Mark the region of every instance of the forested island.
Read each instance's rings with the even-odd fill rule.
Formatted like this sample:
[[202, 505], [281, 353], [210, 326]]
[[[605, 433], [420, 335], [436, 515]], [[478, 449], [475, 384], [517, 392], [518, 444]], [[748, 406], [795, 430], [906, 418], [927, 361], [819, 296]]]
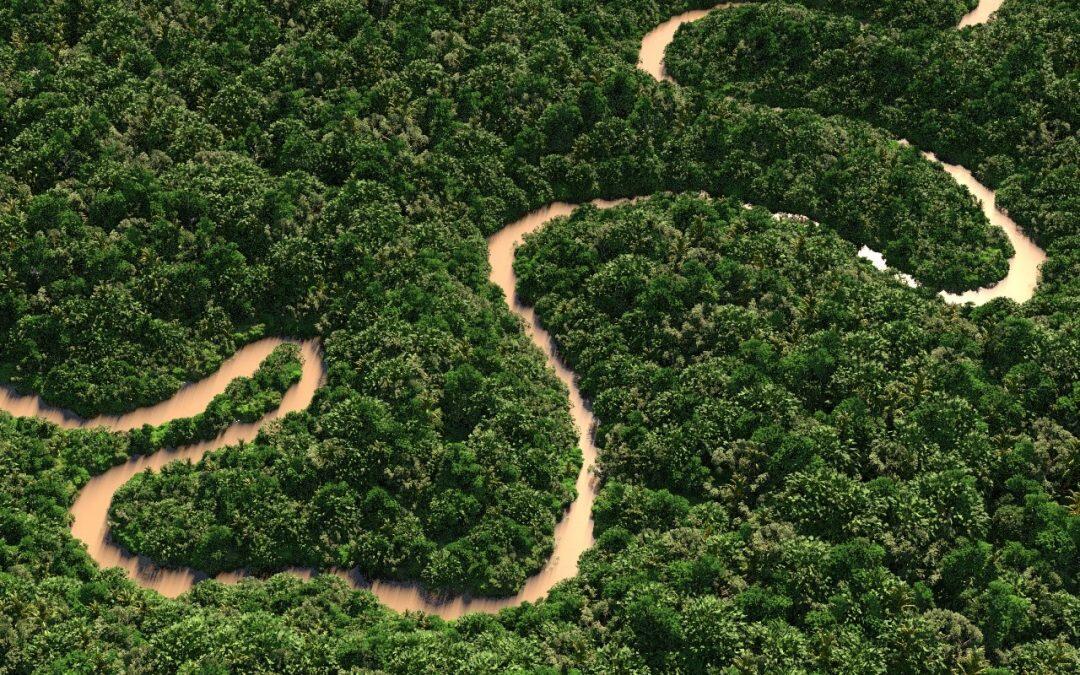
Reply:
[[[312, 2], [35, 0], [0, 5], [0, 400], [31, 396], [83, 425], [0, 412], [0, 672], [643, 672], [1080, 673], [1080, 56], [1080, 8], [1070, 0], [1007, 0], [987, 23], [956, 29], [975, 0], [757, 2], [719, 9], [677, 31], [661, 82], [637, 67], [643, 36], [673, 15], [712, 5], [688, 0], [316, 0]], [[1047, 257], [1030, 300], [951, 305], [937, 294], [991, 286], [1007, 274], [1014, 248], [967, 191], [921, 151], [969, 168]], [[183, 397], [186, 384], [212, 375], [243, 346], [276, 335], [322, 347], [316, 354], [287, 341], [191, 415], [132, 429], [110, 428], [111, 418]], [[106, 540], [90, 542], [73, 532], [79, 498], [97, 476], [203, 443], [196, 462], [171, 462], [111, 487]], [[593, 506], [587, 549], [570, 575], [543, 581], [558, 555], [564, 510], [586, 497]], [[507, 288], [491, 278], [498, 232], [530, 222]], [[190, 572], [195, 582], [168, 598], [137, 574], [143, 563]], [[912, 287], [855, 255], [866, 245], [919, 284]], [[495, 612], [442, 613], [440, 602], [489, 599]], [[386, 605], [392, 589], [416, 591], [424, 601], [399, 613]], [[134, 559], [124, 569], [98, 563], [100, 543]], [[298, 387], [308, 387], [304, 407], [275, 415]], [[558, 201], [583, 205], [558, 218], [540, 209]], [[247, 425], [251, 437], [229, 443], [228, 430]]]

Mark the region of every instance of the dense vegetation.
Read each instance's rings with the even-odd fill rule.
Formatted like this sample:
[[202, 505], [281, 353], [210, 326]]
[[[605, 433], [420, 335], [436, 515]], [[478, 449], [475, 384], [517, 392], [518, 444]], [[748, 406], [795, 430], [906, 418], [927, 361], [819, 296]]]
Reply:
[[961, 31], [903, 31], [792, 5], [773, 3], [718, 12], [683, 29], [671, 47], [666, 64], [679, 82], [783, 107], [804, 107], [866, 119], [973, 171], [985, 183], [998, 190], [998, 201], [1043, 247], [1060, 238], [1080, 233], [1080, 140], [1077, 135], [1080, 113], [1080, 51], [1076, 47], [1076, 29], [1080, 22], [1080, 6], [1068, 0], [1038, 3], [1008, 2], [989, 24]]
[[956, 26], [963, 15], [978, 4], [975, 0], [795, 0], [796, 4], [820, 10], [853, 17], [863, 22], [883, 24], [906, 28], [926, 27], [949, 28]]
[[158, 426], [145, 425], [128, 433], [131, 448], [135, 454], [147, 454], [160, 448], [176, 448], [202, 441], [214, 439], [235, 422], [252, 423], [279, 407], [285, 391], [301, 380], [303, 361], [298, 345], [286, 343], [275, 348], [251, 377], [240, 377], [229, 383], [224, 392], [214, 397], [204, 411], [188, 418], [175, 419]]
[[855, 259], [852, 247], [815, 224], [686, 197], [666, 198], [604, 212], [584, 208], [530, 238], [518, 254], [519, 290], [552, 331], [598, 415], [604, 487], [595, 510], [599, 535], [594, 586], [613, 610], [612, 622], [626, 620], [646, 661], [663, 669], [727, 663], [756, 638], [785, 643], [792, 649], [769, 669], [809, 668], [808, 659], [835, 659], [858, 672], [956, 671], [972, 660], [1007, 662], [1043, 644], [1080, 666], [1075, 648], [1080, 540], [1080, 512], [1066, 507], [1080, 478], [1080, 441], [1060, 424], [1076, 422], [1068, 410], [1039, 414], [1018, 368], [1002, 374], [1000, 334], [985, 329], [1000, 306], [965, 313], [913, 292]]
[[[1075, 224], [1075, 150], [1067, 48], [1047, 63], [1015, 52], [989, 85], [952, 92], [961, 101], [1007, 89], [1047, 105], [1007, 118], [1020, 149], [960, 143], [984, 179], [983, 158], [1006, 157], [1002, 200], [1050, 246], [1040, 294], [1023, 308], [1001, 301], [973, 311], [945, 308], [926, 290], [902, 289], [851, 256], [867, 243], [931, 288], [964, 289], [1001, 278], [1010, 247], [959, 187], [896, 137], [947, 150], [873, 112], [874, 88], [858, 108], [772, 109], [751, 90], [725, 90], [708, 76], [684, 86], [656, 83], [633, 67], [641, 34], [691, 2], [508, 0], [125, 2], [34, 0], [0, 6], [0, 369], [0, 379], [85, 415], [125, 410], [165, 398], [248, 341], [267, 334], [323, 337], [328, 381], [309, 410], [268, 426], [257, 441], [132, 481], [120, 498], [129, 547], [177, 564], [270, 571], [290, 564], [357, 566], [369, 576], [418, 580], [431, 588], [510, 594], [544, 561], [579, 463], [561, 389], [487, 280], [484, 237], [529, 209], [553, 200], [703, 190], [735, 201], [662, 198], [606, 215], [588, 211], [535, 238], [519, 265], [524, 284], [600, 411], [604, 488], [595, 512], [599, 544], [581, 560], [581, 573], [538, 604], [453, 622], [392, 614], [333, 577], [203, 584], [180, 600], [167, 600], [93, 564], [68, 530], [68, 510], [80, 485], [136, 451], [129, 436], [0, 416], [0, 671], [305, 671], [708, 670], [976, 671], [988, 665], [1027, 673], [1080, 671], [1076, 569], [1080, 329], [1080, 242]], [[892, 28], [866, 28], [921, 56], [941, 41], [1016, 30], [1036, 41], [1077, 29], [1069, 3], [1051, 3], [1024, 28], [1010, 28], [1035, 2], [1014, 2], [998, 26], [941, 37], [969, 5], [955, 0], [880, 2], [808, 2], [796, 20], [833, 22], [848, 14]], [[742, 201], [812, 217], [821, 227], [741, 210]]]
[[[669, 10], [599, 6], [558, 11], [479, 5], [458, 11], [404, 2], [370, 13], [360, 5], [327, 1], [310, 7], [226, 5], [204, 11], [184, 5], [49, 2], [1, 11], [0, 95], [0, 235], [15, 245], [0, 252], [0, 375], [84, 416], [162, 400], [185, 380], [206, 374], [244, 341], [269, 333], [312, 335], [341, 276], [360, 273], [329, 236], [345, 212], [328, 206], [341, 187], [397, 204], [423, 223], [468, 218], [488, 234], [525, 209], [550, 199], [651, 192], [661, 188], [740, 192], [769, 207], [826, 218], [932, 285], [957, 290], [1001, 277], [1008, 247], [961, 199], [957, 187], [913, 157], [896, 158], [871, 131], [797, 117], [736, 105], [723, 115], [668, 92], [653, 97], [621, 53], [637, 47], [633, 38]], [[374, 251], [394, 229], [371, 213], [366, 228], [346, 236]], [[458, 248], [466, 232], [420, 235], [419, 247]], [[953, 3], [925, 3], [925, 12], [895, 9], [906, 17], [928, 17]], [[527, 43], [512, 28], [540, 22]], [[362, 181], [376, 181], [391, 189], [387, 194]]]
[[[295, 416], [252, 444], [233, 447], [209, 455], [196, 466], [178, 463], [132, 480], [117, 494], [112, 512], [118, 538], [126, 547], [167, 563], [188, 565], [210, 573], [244, 566], [256, 572], [275, 571], [289, 565], [356, 567], [371, 577], [421, 579], [431, 588], [469, 589], [486, 594], [511, 593], [549, 557], [554, 520], [571, 498], [580, 457], [564, 450], [574, 445], [560, 389], [532, 393], [548, 377], [522, 342], [480, 353], [489, 361], [485, 374], [459, 356], [468, 350], [483, 350], [486, 335], [498, 334], [493, 326], [464, 326], [468, 343], [431, 330], [415, 339], [427, 346], [421, 357], [396, 358], [395, 321], [375, 320], [346, 338], [335, 333], [327, 343], [327, 361], [358, 365], [320, 393], [309, 414]], [[456, 314], [460, 324], [485, 316], [462, 306]]]

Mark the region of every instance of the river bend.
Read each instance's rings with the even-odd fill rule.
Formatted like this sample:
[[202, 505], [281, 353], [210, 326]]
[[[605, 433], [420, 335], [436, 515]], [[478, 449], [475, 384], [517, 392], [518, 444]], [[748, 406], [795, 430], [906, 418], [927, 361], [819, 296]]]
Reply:
[[[995, 193], [977, 180], [967, 168], [942, 162], [933, 153], [923, 151], [923, 156], [933, 162], [939, 162], [947, 173], [974, 196], [991, 224], [1001, 228], [1014, 248], [1014, 255], [1009, 261], [1009, 269], [1006, 277], [994, 285], [957, 294], [941, 292], [941, 298], [952, 304], [973, 303], [979, 305], [999, 297], [1005, 297], [1021, 303], [1031, 298], [1039, 279], [1039, 268], [1046, 258], [1045, 253], [1030, 239], [1024, 235], [1018, 225], [1004, 212], [997, 209]], [[638, 66], [658, 81], [674, 82], [664, 67], [663, 59], [665, 51], [680, 26], [703, 18], [713, 11], [734, 7], [744, 3], [721, 3], [710, 10], [692, 10], [671, 18], [657, 26], [644, 37], [639, 54]], [[962, 18], [959, 28], [986, 22], [1004, 0], [981, 0], [976, 8]], [[857, 253], [879, 269], [887, 270], [887, 264], [882, 254], [865, 246]], [[897, 273], [910, 286], [918, 285], [909, 275]]]
[[[511, 310], [522, 319], [525, 330], [569, 391], [570, 409], [578, 434], [584, 460], [576, 482], [577, 496], [554, 530], [554, 553], [540, 572], [528, 579], [522, 591], [508, 598], [432, 597], [417, 585], [365, 580], [354, 570], [328, 570], [347, 580], [352, 587], [370, 589], [386, 606], [399, 611], [417, 610], [451, 619], [468, 612], [490, 612], [543, 598], [554, 585], [577, 574], [579, 556], [593, 545], [592, 507], [597, 490], [593, 474], [597, 454], [592, 438], [596, 421], [577, 388], [576, 377], [557, 356], [551, 336], [541, 327], [533, 310], [517, 301], [513, 263], [515, 250], [526, 234], [533, 232], [552, 219], [570, 214], [578, 205], [553, 203], [506, 226], [487, 240], [492, 283], [500, 287]], [[141, 585], [173, 598], [206, 577], [193, 570], [165, 568], [130, 554], [112, 543], [107, 532], [108, 510], [115, 492], [139, 471], [157, 469], [174, 460], [199, 461], [207, 452], [243, 441], [252, 441], [263, 425], [290, 412], [306, 409], [326, 375], [317, 340], [299, 341], [304, 359], [302, 379], [285, 393], [280, 407], [253, 424], [234, 424], [214, 440], [129, 460], [91, 479], [77, 497], [71, 509], [73, 535], [85, 543], [89, 553], [101, 567], [119, 566]], [[252, 375], [264, 358], [285, 339], [269, 338], [248, 344], [224, 363], [214, 375], [185, 387], [169, 400], [119, 416], [82, 419], [66, 411], [45, 405], [38, 396], [21, 396], [6, 388], [0, 388], [0, 409], [17, 416], [38, 416], [65, 428], [103, 426], [118, 432], [197, 414], [236, 377]], [[981, 303], [1002, 295], [1022, 302], [1030, 297], [1038, 280], [1038, 266], [1045, 256], [994, 203], [994, 193], [980, 184], [962, 167], [944, 164], [945, 171], [976, 196], [990, 221], [1003, 228], [1016, 249], [1007, 277], [995, 286], [958, 295], [943, 294], [947, 301]], [[670, 80], [663, 68], [663, 53], [681, 24], [704, 17], [711, 10], [695, 10], [663, 22], [643, 38], [638, 65], [655, 78]], [[963, 20], [961, 26], [982, 22], [1001, 4], [1001, 0], [985, 0]], [[859, 253], [884, 269], [884, 259], [865, 248]], [[218, 575], [219, 581], [234, 582], [244, 577], [243, 571]], [[629, 200], [595, 200], [592, 204], [604, 209]], [[314, 570], [290, 569], [297, 577], [310, 578]]]

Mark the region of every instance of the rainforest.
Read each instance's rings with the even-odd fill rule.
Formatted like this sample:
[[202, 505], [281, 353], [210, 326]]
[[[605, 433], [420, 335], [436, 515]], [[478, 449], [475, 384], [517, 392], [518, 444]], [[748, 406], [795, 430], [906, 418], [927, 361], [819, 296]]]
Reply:
[[1074, 0], [774, 0], [722, 4], [685, 0], [0, 0], [0, 673], [1080, 673], [1080, 5]]

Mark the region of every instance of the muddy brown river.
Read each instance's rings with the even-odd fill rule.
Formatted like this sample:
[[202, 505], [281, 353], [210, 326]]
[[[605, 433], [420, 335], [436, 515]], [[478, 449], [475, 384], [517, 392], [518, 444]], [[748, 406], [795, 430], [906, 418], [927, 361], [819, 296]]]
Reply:
[[[1046, 259], [1045, 253], [1024, 235], [1015, 222], [1004, 212], [996, 208], [996, 200], [994, 192], [982, 184], [964, 167], [941, 162], [933, 153], [923, 151], [922, 155], [931, 161], [939, 162], [947, 173], [975, 197], [991, 224], [1002, 228], [1015, 249], [1006, 278], [991, 286], [956, 294], [942, 292], [941, 297], [947, 302], [955, 304], [967, 303], [982, 304], [999, 297], [1006, 297], [1021, 303], [1031, 298], [1039, 278], [1039, 267]], [[676, 16], [660, 24], [644, 37], [639, 55], [638, 66], [657, 80], [673, 81], [664, 68], [663, 59], [665, 51], [681, 25], [701, 19], [713, 11], [734, 7], [741, 3], [722, 3], [709, 10], [692, 10]], [[984, 23], [1000, 6], [1003, 0], [982, 0], [975, 10], [964, 16], [959, 25], [961, 27]], [[882, 254], [864, 246], [859, 252], [859, 256], [871, 261], [878, 269], [889, 269]], [[908, 285], [916, 285], [909, 275], [898, 274]]]
[[[310, 403], [325, 374], [318, 341], [299, 342], [304, 363], [301, 380], [285, 393], [280, 406], [253, 423], [238, 423], [231, 426], [215, 439], [176, 449], [165, 449], [150, 455], [136, 457], [91, 479], [79, 494], [71, 509], [73, 535], [86, 543], [89, 554], [103, 567], [122, 567], [142, 585], [173, 597], [188, 589], [201, 577], [194, 570], [159, 567], [147, 559], [131, 555], [107, 538], [107, 519], [109, 507], [116, 491], [136, 474], [145, 470], [157, 470], [172, 461], [198, 461], [208, 452], [244, 441], [253, 441], [263, 425], [288, 413], [305, 409]], [[135, 411], [112, 421], [108, 418], [72, 423], [67, 426], [84, 426], [89, 423], [102, 424], [115, 430], [130, 429], [169, 411], [176, 413], [164, 420], [191, 416], [205, 409], [211, 399], [236, 377], [252, 375], [266, 356], [285, 340], [272, 338], [249, 344], [224, 363], [215, 376], [183, 389], [173, 398], [155, 406]], [[224, 379], [218, 376], [223, 372], [229, 375]]]
[[977, 7], [962, 18], [958, 25], [959, 28], [962, 28], [987, 22], [992, 14], [998, 10], [1003, 3], [1003, 0], [980, 0]]
[[[364, 580], [355, 570], [325, 570], [346, 579], [352, 587], [369, 589], [387, 606], [398, 611], [417, 610], [453, 619], [467, 612], [489, 612], [543, 598], [555, 583], [576, 576], [579, 556], [594, 544], [591, 511], [596, 494], [593, 472], [596, 456], [592, 433], [596, 421], [576, 386], [575, 375], [557, 358], [550, 335], [540, 326], [533, 310], [517, 301], [515, 277], [512, 267], [515, 251], [525, 235], [540, 228], [551, 219], [571, 213], [577, 205], [555, 202], [505, 227], [488, 240], [491, 281], [502, 289], [510, 309], [522, 319], [525, 330], [569, 392], [570, 411], [577, 429], [584, 460], [576, 482], [578, 495], [555, 528], [553, 555], [539, 573], [528, 579], [522, 591], [508, 598], [432, 597], [416, 585]], [[89, 480], [71, 507], [73, 535], [85, 543], [91, 557], [103, 567], [119, 566], [141, 585], [171, 597], [180, 594], [205, 577], [194, 570], [162, 568], [150, 561], [128, 554], [108, 540], [107, 513], [115, 491], [139, 471], [156, 470], [174, 460], [198, 461], [209, 451], [255, 438], [261, 426], [290, 412], [306, 409], [325, 376], [318, 340], [300, 341], [304, 363], [302, 380], [287, 391], [280, 407], [253, 424], [235, 424], [214, 440], [133, 459]], [[252, 375], [264, 358], [284, 339], [268, 338], [245, 346], [223, 364], [214, 375], [185, 387], [168, 401], [119, 416], [86, 420], [44, 404], [39, 397], [17, 395], [0, 387], [0, 409], [18, 416], [38, 416], [66, 428], [100, 426], [121, 431], [197, 414], [236, 377]], [[979, 200], [990, 221], [1003, 228], [1018, 252], [1011, 261], [1008, 276], [996, 286], [958, 295], [943, 294], [947, 301], [981, 303], [1002, 295], [1022, 302], [1030, 297], [1038, 280], [1038, 265], [1046, 255], [1024, 236], [1008, 216], [995, 208], [994, 193], [977, 182], [965, 168], [945, 164], [944, 169]], [[701, 18], [712, 10], [698, 10], [671, 18], [643, 37], [638, 66], [657, 79], [669, 79], [663, 71], [663, 53], [681, 24]], [[984, 0], [975, 11], [965, 17], [961, 25], [983, 22], [1001, 4], [1001, 0]], [[882, 257], [866, 248], [859, 254], [885, 268]], [[246, 576], [240, 571], [217, 576], [219, 581], [234, 582]], [[288, 569], [290, 573], [307, 579], [316, 572], [306, 569]], [[601, 209], [627, 202], [597, 200], [592, 203]]]

